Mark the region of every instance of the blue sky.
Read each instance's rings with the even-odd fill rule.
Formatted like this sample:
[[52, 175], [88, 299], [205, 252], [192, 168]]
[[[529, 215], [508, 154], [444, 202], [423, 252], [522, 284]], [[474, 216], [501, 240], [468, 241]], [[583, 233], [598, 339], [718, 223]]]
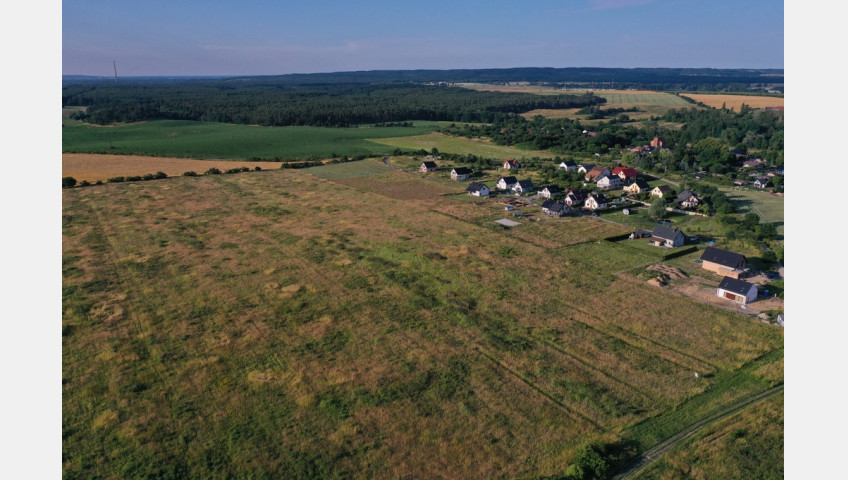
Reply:
[[136, 1], [67, 0], [62, 3], [62, 74], [111, 75], [114, 60], [121, 75], [258, 75], [388, 69], [418, 69], [533, 67], [664, 67], [783, 68], [783, 1], [674, 0], [466, 1], [435, 0], [412, 2], [374, 0], [357, 2], [320, 0], [296, 2], [279, 1], [161, 0]]
[[62, 3], [62, 74], [112, 75], [115, 60], [119, 75], [262, 75], [385, 69], [427, 69], [537, 67], [663, 67], [784, 68], [784, 6], [782, 1], [674, 0], [449, 1], [433, 0], [412, 2], [375, 0], [351, 1], [286, 1], [154, 0], [140, 1], [67, 0]]

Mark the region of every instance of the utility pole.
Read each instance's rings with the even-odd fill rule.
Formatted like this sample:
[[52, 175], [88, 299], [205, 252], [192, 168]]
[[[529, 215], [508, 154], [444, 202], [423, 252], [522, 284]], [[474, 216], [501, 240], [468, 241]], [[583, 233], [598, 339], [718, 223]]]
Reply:
[[115, 80], [117, 83], [118, 79], [116, 65], [116, 63], [113, 59], [113, 68], [114, 70]]

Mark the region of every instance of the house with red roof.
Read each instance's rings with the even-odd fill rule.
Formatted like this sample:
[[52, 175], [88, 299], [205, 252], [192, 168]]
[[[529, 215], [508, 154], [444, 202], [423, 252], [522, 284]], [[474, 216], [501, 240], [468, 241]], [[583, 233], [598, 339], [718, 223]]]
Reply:
[[508, 170], [521, 168], [520, 167], [520, 165], [517, 160], [511, 159], [506, 159], [503, 164], [503, 168]]
[[613, 169], [612, 174], [620, 177], [622, 181], [625, 181], [634, 178], [639, 175], [636, 169], [629, 167], [624, 167], [618, 166]]

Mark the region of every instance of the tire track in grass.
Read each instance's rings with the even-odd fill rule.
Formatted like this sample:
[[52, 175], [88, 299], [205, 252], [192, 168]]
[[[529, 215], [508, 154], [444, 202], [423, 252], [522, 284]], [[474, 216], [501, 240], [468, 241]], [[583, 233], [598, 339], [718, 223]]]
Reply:
[[624, 480], [638, 475], [651, 465], [660, 459], [672, 449], [705, 428], [733, 415], [751, 405], [762, 401], [784, 392], [784, 385], [782, 384], [768, 390], [741, 400], [720, 411], [707, 416], [681, 430], [657, 445], [641, 454], [638, 458], [626, 466], [622, 472], [614, 476], [614, 480]]

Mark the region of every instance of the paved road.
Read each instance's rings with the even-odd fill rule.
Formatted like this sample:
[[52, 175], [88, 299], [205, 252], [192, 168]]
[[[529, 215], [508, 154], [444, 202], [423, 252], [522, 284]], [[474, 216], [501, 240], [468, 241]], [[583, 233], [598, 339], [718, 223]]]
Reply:
[[622, 480], [635, 477], [652, 464], [661, 458], [673, 448], [706, 427], [726, 418], [751, 405], [783, 393], [784, 385], [780, 385], [764, 392], [739, 401], [714, 414], [710, 415], [687, 427], [645, 452], [632, 462], [621, 472], [614, 476], [614, 480]]

